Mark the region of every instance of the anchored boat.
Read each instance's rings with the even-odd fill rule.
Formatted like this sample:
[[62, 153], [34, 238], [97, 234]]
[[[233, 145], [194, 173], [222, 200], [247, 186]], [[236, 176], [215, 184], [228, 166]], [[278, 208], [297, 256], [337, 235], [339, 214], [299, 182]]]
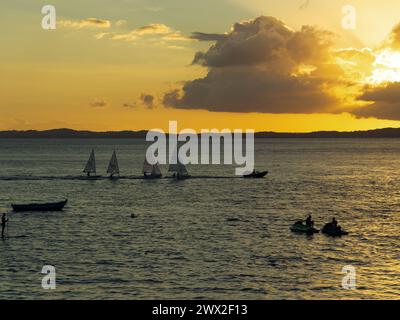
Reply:
[[64, 201], [52, 203], [41, 203], [21, 204], [13, 204], [11, 205], [13, 209], [14, 212], [20, 212], [39, 211], [43, 212], [48, 211], [60, 211], [64, 208], [68, 201], [69, 200]]

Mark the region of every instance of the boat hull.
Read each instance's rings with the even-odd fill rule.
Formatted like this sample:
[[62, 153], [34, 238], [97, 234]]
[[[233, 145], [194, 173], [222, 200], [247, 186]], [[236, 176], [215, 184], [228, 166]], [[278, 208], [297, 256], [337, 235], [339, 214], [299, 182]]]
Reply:
[[319, 233], [319, 230], [313, 227], [309, 227], [303, 224], [296, 223], [289, 229], [293, 232], [297, 233], [312, 234]]
[[65, 201], [53, 203], [32, 204], [13, 204], [11, 205], [13, 209], [14, 212], [39, 212], [58, 211], [62, 211], [65, 206], [66, 205], [68, 200], [65, 200]]
[[176, 174], [176, 179], [179, 180], [185, 180], [190, 178], [190, 175], [182, 175], [178, 174], [177, 176]]
[[144, 175], [144, 179], [148, 180], [161, 179], [162, 177], [162, 175], [160, 174], [158, 175]]
[[268, 173], [268, 171], [265, 171], [261, 172], [253, 173], [246, 175], [245, 175], [242, 177], [250, 179], [253, 178], [253, 179], [258, 178], [264, 178]]
[[98, 175], [94, 176], [87, 176], [79, 177], [79, 179], [84, 180], [99, 180], [103, 178], [102, 176]]
[[345, 236], [349, 234], [348, 232], [340, 228], [331, 227], [333, 226], [329, 223], [323, 227], [322, 232], [324, 234], [333, 237], [338, 237]]

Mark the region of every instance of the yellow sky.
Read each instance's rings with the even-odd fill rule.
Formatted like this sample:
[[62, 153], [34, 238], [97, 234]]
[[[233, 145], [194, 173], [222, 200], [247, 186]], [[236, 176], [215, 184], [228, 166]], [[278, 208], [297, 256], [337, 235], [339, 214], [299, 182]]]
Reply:
[[[87, 0], [83, 6], [76, 0], [67, 2], [53, 1], [56, 8], [58, 21], [71, 21], [78, 22], [88, 18], [96, 18], [110, 21], [111, 28], [89, 27], [60, 27], [51, 31], [42, 30], [40, 25], [42, 1], [17, 3], [7, 0], [0, 5], [0, 30], [2, 45], [0, 58], [0, 130], [15, 129], [46, 129], [63, 127], [93, 130], [134, 130], [158, 128], [167, 129], [169, 120], [179, 120], [179, 128], [225, 128], [252, 129], [259, 131], [303, 132], [321, 130], [352, 131], [388, 127], [400, 127], [400, 122], [374, 119], [357, 119], [349, 114], [276, 114], [211, 112], [203, 110], [180, 110], [165, 107], [161, 104], [163, 93], [182, 85], [183, 81], [204, 77], [207, 73], [207, 68], [191, 65], [195, 53], [200, 50], [206, 51], [212, 43], [191, 41], [183, 38], [195, 31], [222, 33], [229, 32], [232, 23], [262, 15], [271, 15], [279, 18], [295, 29], [305, 24], [316, 25], [340, 34], [337, 44], [343, 47], [352, 46], [358, 48], [377, 45], [387, 36], [393, 26], [400, 21], [400, 5], [398, 1], [386, 0], [380, 2], [369, 0], [352, 0], [358, 11], [358, 22], [356, 31], [343, 31], [340, 26], [342, 16], [341, 9], [345, 1], [310, 1], [306, 9], [299, 10], [299, 6], [306, 1], [225, 0], [220, 2], [210, 1], [160, 1], [128, 0], [111, 2]], [[168, 25], [169, 30], [159, 30], [150, 36], [139, 29], [152, 24]], [[140, 97], [143, 93], [154, 95], [154, 106], [150, 109], [140, 102]], [[121, 41], [113, 40], [114, 35], [128, 36], [135, 39]], [[169, 39], [166, 35], [175, 35], [176, 39]]]

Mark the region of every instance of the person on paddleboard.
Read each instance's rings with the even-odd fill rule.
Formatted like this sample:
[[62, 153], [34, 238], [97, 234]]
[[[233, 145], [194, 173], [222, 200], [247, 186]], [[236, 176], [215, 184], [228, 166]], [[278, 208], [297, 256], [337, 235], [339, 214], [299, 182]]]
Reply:
[[6, 213], [3, 213], [1, 220], [1, 224], [2, 230], [1, 237], [3, 240], [5, 236], [4, 233], [6, 225], [6, 224], [8, 221], [8, 219], [6, 217]]

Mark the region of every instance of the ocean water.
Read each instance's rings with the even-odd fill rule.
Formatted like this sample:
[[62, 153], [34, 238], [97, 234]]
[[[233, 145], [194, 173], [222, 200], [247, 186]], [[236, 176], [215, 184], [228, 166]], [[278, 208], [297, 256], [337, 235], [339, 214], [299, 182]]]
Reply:
[[[8, 239], [0, 241], [0, 299], [369, 299], [400, 298], [400, 177], [400, 140], [304, 139], [261, 139], [256, 141], [256, 161], [258, 169], [266, 169], [271, 172], [265, 179], [249, 180], [235, 177], [233, 166], [189, 166], [188, 170], [196, 179], [177, 181], [170, 179], [151, 181], [132, 179], [87, 181], [78, 179], [92, 148], [96, 151], [98, 171], [104, 174], [113, 149], [117, 150], [122, 176], [140, 176], [146, 145], [140, 140], [0, 140], [0, 211], [10, 211], [11, 202], [47, 201], [69, 199], [66, 209], [58, 213], [9, 213]], [[334, 216], [351, 235], [341, 238], [331, 238], [321, 234], [310, 236], [294, 234], [289, 231], [291, 224], [311, 213], [318, 228]], [[56, 269], [57, 289], [49, 291], [41, 288], [43, 265], [53, 265]], [[356, 271], [356, 290], [342, 289], [343, 266], [354, 266]]]

